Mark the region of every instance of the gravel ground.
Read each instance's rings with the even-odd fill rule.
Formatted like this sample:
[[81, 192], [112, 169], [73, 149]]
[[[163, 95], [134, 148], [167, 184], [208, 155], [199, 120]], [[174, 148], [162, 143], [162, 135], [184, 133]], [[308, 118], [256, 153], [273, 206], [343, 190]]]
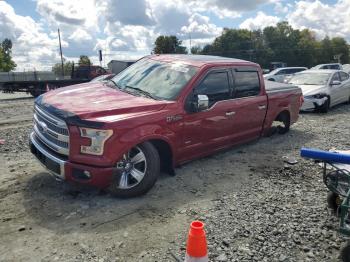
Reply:
[[[300, 158], [299, 151], [302, 146], [324, 149], [349, 149], [350, 105], [338, 106], [325, 115], [312, 113], [303, 114], [287, 135], [276, 135], [192, 162], [177, 169], [175, 178], [162, 174], [155, 187], [145, 196], [133, 199], [119, 200], [95, 189], [55, 181], [33, 158], [28, 151], [27, 138], [30, 131], [33, 99], [17, 96], [13, 99], [0, 93], [0, 139], [5, 139], [5, 144], [0, 146], [0, 261], [176, 261], [173, 255], [183, 260], [185, 253], [185, 242], [189, 224], [192, 220], [199, 219], [205, 222], [206, 226], [210, 261], [338, 261], [340, 247], [345, 244], [345, 239], [337, 233], [338, 221], [326, 207], [327, 191], [321, 179], [320, 168], [311, 162]], [[285, 164], [283, 156], [296, 158], [299, 162], [294, 165]]]

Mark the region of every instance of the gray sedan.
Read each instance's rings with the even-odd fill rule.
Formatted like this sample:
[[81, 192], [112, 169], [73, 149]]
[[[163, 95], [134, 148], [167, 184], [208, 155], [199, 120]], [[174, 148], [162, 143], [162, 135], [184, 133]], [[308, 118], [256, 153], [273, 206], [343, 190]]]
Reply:
[[304, 102], [302, 106], [301, 110], [304, 111], [316, 110], [324, 113], [328, 112], [329, 108], [341, 103], [350, 102], [350, 76], [343, 71], [337, 70], [308, 70], [295, 74], [289, 81], [289, 83], [299, 86], [302, 89], [304, 97]]

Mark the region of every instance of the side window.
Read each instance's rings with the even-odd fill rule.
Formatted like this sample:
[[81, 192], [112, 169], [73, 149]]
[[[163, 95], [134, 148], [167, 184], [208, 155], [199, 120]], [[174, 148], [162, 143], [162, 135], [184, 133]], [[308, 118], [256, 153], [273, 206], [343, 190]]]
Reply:
[[284, 69], [283, 69], [279, 71], [275, 74], [278, 75], [282, 75], [286, 74], [286, 70]]
[[230, 99], [230, 92], [229, 81], [228, 72], [224, 71], [226, 72], [215, 72], [209, 73], [201, 83], [196, 87], [195, 92], [197, 94], [207, 95], [209, 99], [209, 106], [213, 105], [216, 102], [224, 100]]
[[235, 81], [234, 88], [234, 96], [235, 98], [239, 98], [258, 95], [260, 92], [260, 85], [259, 76], [257, 71], [251, 71], [247, 72], [241, 71], [239, 71], [234, 73], [234, 83]]
[[339, 73], [335, 73], [332, 78], [332, 82], [335, 81], [340, 81]]
[[341, 81], [345, 81], [349, 79], [349, 75], [347, 73], [343, 72], [339, 72]]
[[331, 65], [330, 64], [329, 69], [334, 69], [339, 70], [340, 69], [339, 65], [335, 64], [336, 65]]

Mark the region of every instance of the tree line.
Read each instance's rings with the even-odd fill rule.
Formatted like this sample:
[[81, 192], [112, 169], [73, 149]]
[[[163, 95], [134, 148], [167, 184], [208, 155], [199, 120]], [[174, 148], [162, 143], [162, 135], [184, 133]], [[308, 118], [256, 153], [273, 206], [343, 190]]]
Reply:
[[[341, 37], [330, 38], [327, 36], [321, 40], [317, 39], [315, 33], [308, 29], [301, 30], [292, 28], [287, 22], [281, 22], [274, 26], [270, 26], [260, 30], [234, 29], [224, 28], [222, 34], [216, 38], [212, 43], [208, 44], [203, 47], [195, 46], [191, 48], [191, 53], [195, 54], [214, 55], [237, 58], [256, 62], [263, 67], [269, 67], [270, 62], [285, 62], [289, 66], [302, 66], [311, 67], [317, 64], [335, 62], [339, 61], [343, 64], [349, 63], [350, 59], [349, 54], [349, 46], [345, 39]], [[158, 54], [163, 53], [187, 53], [187, 49], [181, 45], [182, 43], [174, 36], [159, 36], [155, 42], [155, 46], [153, 52]]]
[[0, 72], [8, 72], [14, 69], [16, 66], [15, 62], [12, 59], [12, 41], [9, 39], [5, 38], [0, 44]]

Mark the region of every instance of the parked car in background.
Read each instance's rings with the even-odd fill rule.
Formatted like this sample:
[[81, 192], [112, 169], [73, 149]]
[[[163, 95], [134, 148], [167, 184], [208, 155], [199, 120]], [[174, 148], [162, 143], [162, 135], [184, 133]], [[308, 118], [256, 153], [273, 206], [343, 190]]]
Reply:
[[350, 64], [343, 64], [342, 67], [343, 67], [343, 71], [349, 74], [350, 74]]
[[107, 75], [103, 75], [96, 77], [89, 82], [101, 82], [109, 80], [115, 76], [115, 74], [105, 74]]
[[339, 63], [331, 63], [327, 64], [320, 64], [313, 67], [310, 69], [328, 69], [339, 70], [343, 70], [343, 68], [341, 64]]
[[146, 192], [153, 186], [161, 170], [173, 174], [176, 166], [196, 158], [206, 156], [224, 148], [254, 140], [265, 134], [270, 134], [273, 122], [280, 122], [276, 130], [280, 133], [287, 133], [290, 126], [297, 121], [302, 101], [302, 90], [295, 86], [263, 80], [260, 65], [250, 62], [236, 59], [212, 56], [190, 55], [153, 55], [144, 58], [127, 68], [113, 78], [113, 81], [88, 83], [55, 90], [41, 96], [35, 102], [34, 129], [30, 136], [31, 152], [58, 178], [110, 189], [113, 194], [123, 197], [137, 196]]
[[299, 86], [302, 89], [304, 97], [304, 102], [301, 110], [306, 111], [312, 110], [316, 110], [324, 113], [328, 112], [329, 108], [341, 103], [350, 102], [350, 80], [349, 75], [343, 71], [335, 70], [329, 70], [323, 69], [321, 70], [308, 70], [295, 74], [289, 81], [289, 83]]
[[278, 68], [274, 70], [269, 73], [264, 75], [264, 77], [266, 80], [279, 82], [285, 82], [285, 78], [290, 76], [298, 72], [300, 72], [308, 69], [305, 67], [284, 67], [282, 68]]

